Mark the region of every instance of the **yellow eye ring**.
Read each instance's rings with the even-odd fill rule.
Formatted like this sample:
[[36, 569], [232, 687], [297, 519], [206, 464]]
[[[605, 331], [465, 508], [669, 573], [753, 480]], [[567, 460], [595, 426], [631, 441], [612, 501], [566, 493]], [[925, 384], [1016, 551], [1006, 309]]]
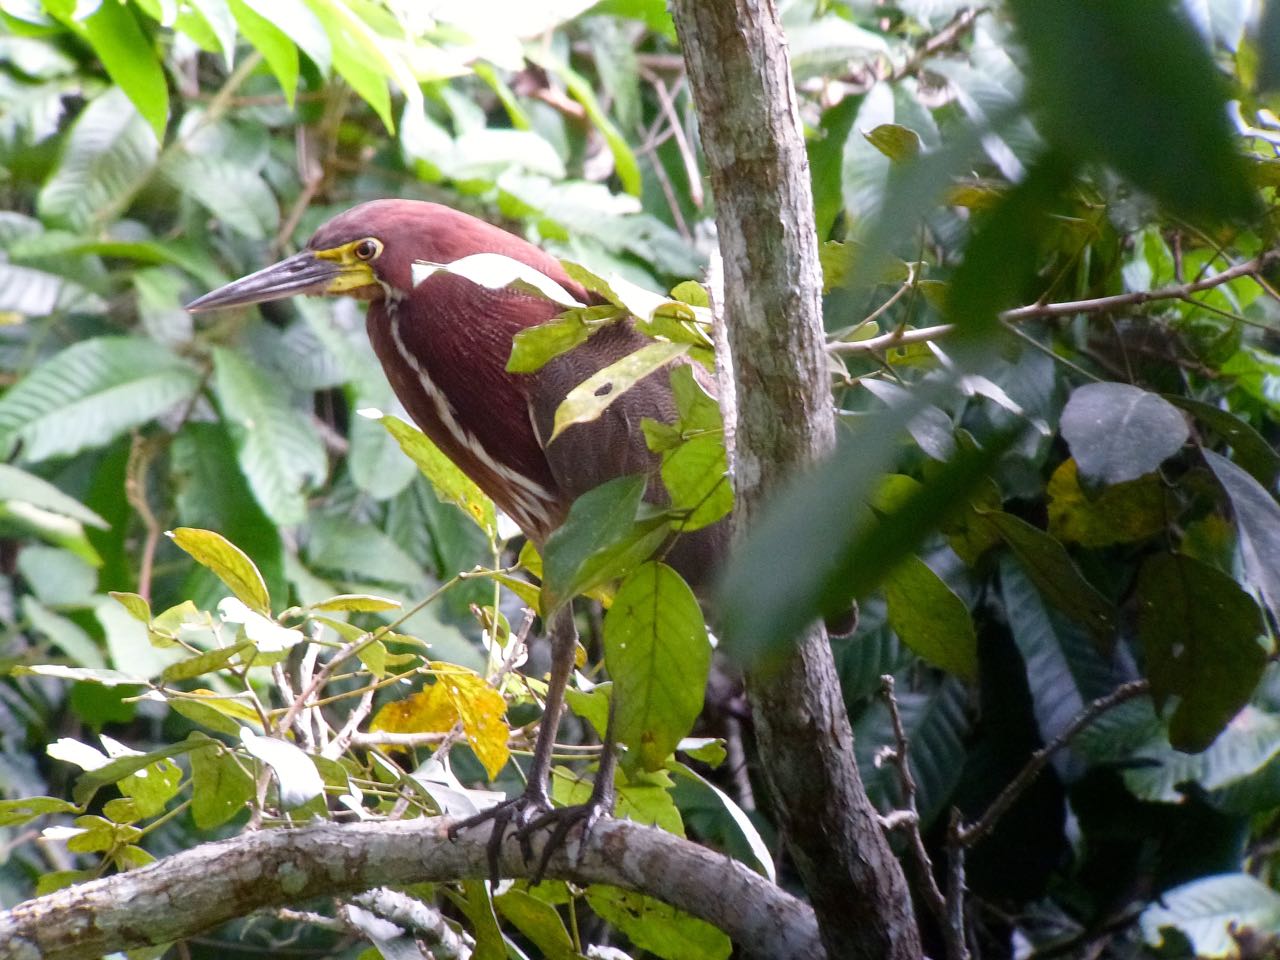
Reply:
[[369, 261], [379, 256], [382, 251], [383, 247], [382, 243], [374, 238], [367, 238], [358, 242], [353, 249], [353, 253], [356, 258], [363, 261]]

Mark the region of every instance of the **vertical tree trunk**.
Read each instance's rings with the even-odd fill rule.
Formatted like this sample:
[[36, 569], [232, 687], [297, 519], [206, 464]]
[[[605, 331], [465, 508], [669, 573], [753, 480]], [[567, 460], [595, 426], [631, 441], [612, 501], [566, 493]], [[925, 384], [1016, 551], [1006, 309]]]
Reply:
[[[821, 314], [821, 280], [808, 167], [784, 39], [772, 0], [672, 0], [711, 176], [724, 269], [725, 310], [736, 388], [737, 419], [734, 458], [739, 530], [751, 525], [769, 496], [793, 472], [827, 453], [834, 443], [834, 422]], [[903, 874], [884, 837], [854, 764], [852, 736], [824, 628], [817, 624], [800, 637], [794, 654], [778, 673], [747, 678], [775, 808], [816, 912], [826, 949], [832, 958], [903, 959], [920, 957], [919, 936]]]

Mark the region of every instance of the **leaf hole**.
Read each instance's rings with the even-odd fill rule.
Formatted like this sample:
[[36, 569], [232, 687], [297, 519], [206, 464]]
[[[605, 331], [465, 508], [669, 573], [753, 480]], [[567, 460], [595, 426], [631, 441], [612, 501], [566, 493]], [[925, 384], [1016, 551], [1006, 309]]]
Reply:
[[607, 396], [613, 390], [613, 384], [611, 383], [606, 383], [599, 387], [594, 392], [594, 396], [599, 397]]

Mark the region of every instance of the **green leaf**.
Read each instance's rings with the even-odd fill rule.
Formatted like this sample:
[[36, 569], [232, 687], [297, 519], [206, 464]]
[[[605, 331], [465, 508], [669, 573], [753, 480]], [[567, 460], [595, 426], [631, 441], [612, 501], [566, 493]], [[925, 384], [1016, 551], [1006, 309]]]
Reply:
[[1230, 446], [1235, 461], [1243, 467], [1264, 487], [1271, 488], [1280, 474], [1280, 454], [1271, 443], [1248, 423], [1229, 411], [1200, 400], [1164, 393], [1163, 398], [1189, 413], [1219, 436]]
[[78, 808], [69, 802], [58, 798], [44, 796], [9, 800], [0, 800], [0, 827], [21, 825], [46, 814], [67, 813], [77, 812]]
[[546, 615], [575, 596], [609, 580], [624, 576], [647, 559], [668, 535], [667, 522], [661, 518], [636, 522], [647, 482], [644, 475], [630, 475], [611, 480], [582, 495], [574, 502], [564, 523], [548, 537], [543, 549], [543, 610]]
[[1083, 385], [1072, 392], [1061, 418], [1061, 431], [1084, 478], [1092, 482], [1115, 484], [1133, 480], [1154, 471], [1167, 459], [1179, 451], [1190, 435], [1186, 419], [1174, 406], [1158, 395], [1124, 383], [1104, 382]]
[[[333, 62], [333, 50], [325, 27], [303, 0], [243, 0], [243, 4], [249, 8], [261, 18], [285, 33], [312, 61], [321, 74], [328, 74]], [[241, 28], [248, 37], [249, 33], [241, 22]], [[238, 3], [242, 0], [232, 0]]]
[[1139, 626], [1153, 698], [1160, 711], [1171, 696], [1179, 699], [1168, 729], [1171, 743], [1180, 750], [1196, 752], [1207, 748], [1252, 695], [1268, 659], [1259, 639], [1264, 624], [1256, 603], [1229, 577], [1208, 565], [1180, 554], [1157, 554], [1144, 561], [1138, 579]]
[[149, 602], [138, 594], [118, 591], [109, 591], [109, 595], [123, 606], [133, 617], [141, 622], [150, 624], [152, 617]]
[[493, 897], [493, 903], [501, 915], [520, 931], [537, 949], [539, 955], [547, 960], [576, 960], [577, 954], [567, 930], [555, 907], [524, 890], [512, 889], [499, 896]]
[[166, 667], [161, 674], [161, 681], [171, 683], [194, 678], [220, 669], [236, 656], [253, 648], [254, 644], [248, 640], [234, 645], [205, 652]]
[[677, 525], [680, 532], [688, 532], [710, 525], [728, 515], [733, 506], [733, 494], [722, 433], [694, 436], [663, 455], [661, 476], [670, 498], [670, 509], [684, 513]]
[[309, 417], [293, 404], [285, 384], [226, 347], [214, 350], [215, 388], [223, 414], [236, 441], [238, 462], [259, 504], [278, 525], [295, 525], [306, 517], [305, 490], [324, 481], [328, 465], [324, 448]]
[[[374, 111], [390, 134], [395, 128], [387, 79], [393, 72], [386, 69], [389, 53], [383, 49], [383, 39], [379, 37], [341, 0], [306, 0], [307, 5], [322, 24], [331, 46], [333, 68]], [[273, 13], [273, 22], [280, 24], [279, 13]]]
[[711, 650], [700, 608], [692, 591], [675, 570], [657, 561], [643, 564], [623, 581], [604, 621], [604, 644], [606, 661], [615, 680], [613, 694], [616, 701], [615, 734], [647, 771], [661, 768], [682, 738], [687, 735], [701, 710], [711, 659]]
[[636, 158], [626, 140], [601, 107], [589, 82], [541, 45], [530, 44], [525, 50], [525, 56], [531, 61], [563, 81], [568, 92], [583, 108], [589, 121], [603, 137], [613, 156], [615, 170], [624, 191], [638, 198], [641, 194], [642, 181]]
[[297, 49], [286, 33], [269, 20], [259, 15], [242, 0], [228, 0], [230, 8], [241, 33], [262, 55], [277, 80], [289, 106], [293, 107], [299, 75], [299, 65]]
[[[254, 795], [255, 787], [253, 778], [228, 750], [196, 750], [191, 756], [192, 796], [192, 816], [197, 829], [208, 830], [219, 827], [234, 817]], [[190, 739], [197, 743], [213, 745], [214, 741], [200, 733], [192, 733]]]
[[984, 515], [1013, 551], [1025, 571], [1049, 602], [1086, 627], [1100, 640], [1112, 641], [1116, 624], [1115, 614], [1111, 603], [1083, 577], [1060, 542], [1032, 525], [1010, 514], [997, 511]]
[[111, 78], [127, 95], [151, 127], [157, 140], [163, 140], [168, 116], [168, 87], [165, 75], [155, 51], [137, 22], [132, 7], [124, 4], [107, 2], [99, 5], [93, 14], [79, 22], [67, 18], [63, 21], [91, 46]]
[[170, 759], [166, 757], [154, 761], [119, 779], [117, 784], [122, 793], [134, 800], [139, 817], [146, 818], [156, 816], [163, 812], [169, 800], [177, 794], [182, 780], [182, 770]]
[[381, 424], [396, 441], [404, 452], [417, 466], [430, 483], [440, 502], [455, 504], [490, 538], [496, 536], [496, 516], [494, 504], [472, 480], [468, 477], [419, 429], [394, 416], [382, 414], [378, 411], [365, 411], [361, 414]]
[[23, 456], [30, 461], [39, 461], [104, 446], [127, 431], [164, 414], [181, 403], [189, 401], [199, 386], [199, 377], [190, 363], [150, 340], [131, 337], [102, 337], [77, 342], [43, 363], [0, 398], [0, 434], [10, 445], [15, 441], [23, 442]]
[[732, 943], [724, 933], [705, 921], [692, 917], [676, 908], [641, 894], [593, 884], [586, 889], [586, 899], [592, 910], [608, 923], [619, 930], [640, 949], [668, 960], [726, 960], [732, 952]]
[[97, 296], [78, 284], [54, 273], [15, 264], [0, 262], [0, 311], [19, 314], [28, 317], [42, 317], [58, 312], [100, 313], [105, 311], [106, 304]]
[[1158, 902], [1146, 907], [1139, 919], [1144, 938], [1153, 948], [1165, 944], [1164, 930], [1171, 928], [1180, 931], [1190, 942], [1194, 956], [1209, 958], [1240, 956], [1240, 944], [1233, 934], [1251, 931], [1265, 936], [1280, 928], [1280, 894], [1253, 876], [1242, 873], [1204, 877], [1163, 892]]
[[1049, 531], [1052, 536], [1088, 547], [1099, 547], [1142, 540], [1158, 534], [1165, 529], [1168, 518], [1177, 512], [1167, 489], [1157, 474], [1151, 473], [1130, 481], [1106, 486], [1091, 496], [1079, 485], [1076, 462], [1069, 458], [1055, 470], [1046, 488], [1048, 496]]
[[961, 599], [918, 557], [911, 555], [892, 569], [884, 584], [889, 624], [904, 644], [929, 663], [967, 680], [975, 680], [977, 676], [977, 637], [969, 610]]
[[82, 806], [88, 804], [98, 789], [132, 775], [154, 763], [218, 744], [214, 740], [196, 741], [189, 740], [144, 753], [128, 755], [116, 758], [96, 769], [87, 771], [78, 778], [73, 789], [73, 799]]
[[[716, 785], [682, 763], [676, 762], [667, 767], [671, 772], [695, 790], [709, 798], [710, 806], [722, 809], [745, 848], [750, 852], [753, 863], [748, 862], [751, 867], [774, 883], [778, 882], [771, 852], [748, 815], [738, 804]], [[712, 740], [709, 745], [719, 746], [721, 755], [714, 765], [718, 766], [723, 759], [724, 749], [720, 740]], [[699, 751], [681, 749], [691, 757], [707, 762], [706, 758], [698, 756]]]
[[251, 559], [238, 547], [216, 532], [191, 528], [178, 528], [168, 533], [175, 544], [190, 555], [199, 563], [210, 570], [250, 609], [264, 616], [271, 616], [270, 597], [263, 577]]
[[42, 221], [81, 231], [112, 211], [121, 211], [149, 176], [159, 150], [157, 137], [119, 88], [110, 88], [88, 104], [72, 126], [57, 167], [41, 189], [38, 204]]
[[1186, 20], [1169, 0], [1131, 0], [1122, 4], [1098, 0], [1067, 4], [1012, 0], [1009, 6], [1027, 53], [1029, 98], [1042, 112], [1041, 128], [1056, 148], [1083, 159], [1108, 164], [1183, 217], [1214, 219], [1247, 215], [1254, 207], [1244, 164], [1233, 141], [1228, 120], [1226, 86], [1206, 47]]
[[863, 135], [871, 145], [893, 161], [898, 162], [913, 160], [921, 151], [923, 145], [919, 134], [907, 127], [899, 124], [881, 124]]
[[922, 389], [906, 403], [867, 416], [856, 435], [843, 443], [832, 458], [781, 490], [729, 565], [719, 595], [720, 628], [727, 653], [755, 668], [782, 657], [799, 631], [818, 617], [844, 615], [851, 599], [867, 595], [899, 560], [915, 550], [926, 536], [964, 505], [1012, 440], [1012, 435], [997, 436], [986, 449], [964, 449], [898, 508], [880, 519], [860, 506], [870, 499], [910, 420], [933, 399]]
[[364, 612], [380, 612], [390, 610], [399, 609], [403, 606], [399, 601], [367, 594], [344, 594], [335, 596], [321, 602], [309, 605], [309, 609], [313, 611], [341, 611]]
[[211, 216], [251, 240], [262, 240], [271, 237], [279, 227], [279, 203], [267, 183], [257, 171], [244, 165], [235, 157], [197, 151], [166, 150], [159, 169], [162, 176], [174, 189], [200, 203]]
[[610, 315], [621, 315], [616, 307], [610, 306], [590, 308], [586, 311], [571, 310], [559, 317], [541, 324], [521, 330], [515, 335], [511, 353], [506, 369], [515, 373], [531, 373], [540, 369], [549, 361], [586, 341], [593, 331], [585, 321], [585, 315], [593, 311]]
[[1280, 508], [1271, 494], [1246, 472], [1227, 459], [1206, 449], [1204, 456], [1230, 500], [1235, 517], [1246, 580], [1258, 591], [1266, 605], [1276, 617], [1280, 617]]
[[601, 369], [569, 392], [555, 412], [554, 427], [549, 443], [554, 441], [566, 428], [596, 419], [618, 398], [642, 379], [656, 372], [672, 360], [689, 351], [690, 345], [686, 343], [652, 342]]

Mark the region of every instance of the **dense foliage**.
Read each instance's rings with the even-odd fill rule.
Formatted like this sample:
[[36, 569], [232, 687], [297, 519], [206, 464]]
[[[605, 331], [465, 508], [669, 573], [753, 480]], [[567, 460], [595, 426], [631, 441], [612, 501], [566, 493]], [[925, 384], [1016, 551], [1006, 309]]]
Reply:
[[[719, 415], [690, 377], [676, 373], [681, 423], [648, 431], [676, 501], [667, 516], [637, 515], [642, 484], [623, 480], [584, 498], [544, 564], [397, 411], [351, 301], [297, 301], [192, 320], [181, 304], [298, 247], [325, 218], [366, 198], [436, 199], [508, 226], [552, 250], [616, 307], [574, 312], [517, 342], [512, 368], [529, 369], [628, 310], [656, 337], [650, 353], [615, 373], [614, 395], [679, 351], [707, 356], [705, 265], [715, 240], [676, 34], [661, 0], [408, 4], [370, 0], [0, 0], [0, 441], [1, 591], [0, 904], [145, 862], [252, 823], [475, 809], [487, 789], [516, 791], [536, 720], [544, 652], [526, 647], [532, 611], [552, 597], [593, 596], [564, 742], [556, 799], [582, 799], [607, 708], [602, 652], [623, 695], [620, 813], [698, 839], [773, 875], [778, 848], [767, 806], [741, 764], [761, 764], [732, 709], [709, 709], [692, 737], [711, 657], [698, 604], [666, 566], [642, 562], [673, 524], [706, 524], [729, 509]], [[953, 0], [798, 0], [782, 4], [809, 145], [837, 405], [847, 429], [835, 459], [801, 482], [744, 545], [720, 595], [728, 687], [740, 662], [765, 663], [803, 623], [861, 599], [860, 628], [835, 646], [864, 779], [884, 813], [912, 802], [939, 870], [965, 851], [970, 934], [986, 955], [1258, 955], [1280, 920], [1280, 675], [1273, 660], [1280, 607], [1280, 297], [1274, 285], [1279, 14], [1246, 0], [1054, 4], [1017, 0], [979, 10]], [[726, 957], [729, 941], [704, 923], [607, 888], [519, 884], [492, 897], [474, 881], [413, 892], [465, 929], [482, 955], [580, 956], [594, 943], [631, 956]], [[346, 915], [347, 930], [261, 917], [214, 935], [217, 950], [296, 942], [315, 953], [401, 950]], [[914, 796], [890, 757], [897, 712], [909, 750]], [[563, 410], [566, 421], [597, 412], [590, 388]], [[942, 928], [920, 893], [921, 923]]]

